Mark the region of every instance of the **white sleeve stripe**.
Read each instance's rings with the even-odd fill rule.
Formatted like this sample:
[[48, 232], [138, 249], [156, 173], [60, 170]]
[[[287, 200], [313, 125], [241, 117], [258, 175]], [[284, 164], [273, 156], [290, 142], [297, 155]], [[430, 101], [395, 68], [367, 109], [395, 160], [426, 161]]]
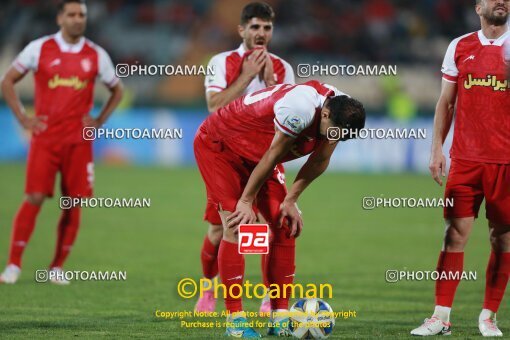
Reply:
[[117, 85], [120, 80], [120, 79], [116, 77], [114, 78], [109, 82], [105, 82], [106, 85], [110, 88], [112, 88]]
[[278, 121], [275, 117], [274, 122], [277, 124], [275, 124], [279, 130], [288, 135], [293, 137], [297, 137], [299, 135], [284, 126], [278, 122]]
[[213, 88], [221, 90], [223, 90], [226, 88], [219, 86], [214, 85], [211, 85], [207, 86], [207, 89], [211, 89]]
[[28, 70], [25, 66], [18, 61], [15, 61], [12, 65], [15, 69], [21, 73], [26, 73]]
[[442, 77], [443, 80], [448, 82], [451, 83], [455, 83], [455, 84], [458, 82], [450, 80], [444, 77]]

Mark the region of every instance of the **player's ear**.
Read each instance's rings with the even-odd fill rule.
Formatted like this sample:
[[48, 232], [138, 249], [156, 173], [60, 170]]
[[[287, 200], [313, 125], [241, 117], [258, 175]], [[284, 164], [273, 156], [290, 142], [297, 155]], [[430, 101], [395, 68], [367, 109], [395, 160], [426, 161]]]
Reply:
[[327, 119], [330, 118], [330, 111], [328, 107], [324, 106], [321, 111], [321, 115], [322, 117]]
[[477, 2], [475, 6], [475, 11], [477, 15], [481, 16], [482, 12], [482, 2]]
[[63, 15], [63, 11], [61, 11], [57, 14], [56, 21], [57, 25], [60, 27], [62, 26]]
[[244, 25], [238, 25], [238, 32], [241, 38], [244, 39], [245, 27]]

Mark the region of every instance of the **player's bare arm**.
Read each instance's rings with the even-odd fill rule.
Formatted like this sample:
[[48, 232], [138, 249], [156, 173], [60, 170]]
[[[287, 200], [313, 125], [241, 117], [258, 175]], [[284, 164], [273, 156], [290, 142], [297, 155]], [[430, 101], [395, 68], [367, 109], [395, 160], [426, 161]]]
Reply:
[[[207, 92], [206, 97], [208, 111], [213, 112], [229, 103], [242, 95], [245, 90], [251, 82], [263, 69], [267, 63], [267, 59], [269, 59], [269, 55], [265, 48], [258, 48], [244, 60], [240, 76], [226, 89], [220, 92]], [[271, 70], [272, 68], [272, 61], [271, 63]]]
[[102, 109], [98, 117], [94, 119], [91, 115], [86, 115], [83, 119], [83, 125], [86, 127], [92, 127], [96, 128], [102, 126], [110, 116], [121, 101], [123, 94], [123, 85], [119, 80], [116, 85], [110, 88], [110, 95], [108, 100]]
[[227, 217], [227, 227], [232, 228], [236, 227], [240, 224], [251, 223], [255, 222], [256, 217], [252, 209], [252, 204], [256, 197], [258, 192], [275, 167], [285, 156], [291, 148], [295, 140], [293, 137], [287, 135], [280, 131], [277, 131], [271, 144], [271, 145], [252, 172], [241, 197], [239, 200], [234, 213]]
[[5, 100], [17, 119], [24, 128], [31, 131], [36, 134], [44, 131], [47, 127], [45, 121], [47, 117], [45, 116], [28, 116], [15, 90], [15, 84], [23, 78], [25, 74], [21, 73], [13, 67], [10, 67], [9, 69], [3, 77], [1, 83], [1, 89]]
[[443, 182], [442, 177], [446, 177], [446, 159], [443, 153], [442, 148], [451, 126], [453, 118], [456, 99], [457, 89], [456, 83], [449, 82], [443, 79], [441, 93], [436, 108], [434, 120], [433, 137], [429, 169], [434, 180], [442, 187]]
[[312, 153], [306, 162], [301, 168], [284, 201], [281, 206], [280, 228], [282, 226], [284, 219], [288, 219], [290, 223], [291, 231], [289, 236], [294, 237], [298, 237], [303, 227], [303, 223], [300, 212], [297, 206], [298, 199], [304, 190], [318, 177], [326, 170], [329, 164], [331, 156], [338, 143], [323, 143], [317, 150]]

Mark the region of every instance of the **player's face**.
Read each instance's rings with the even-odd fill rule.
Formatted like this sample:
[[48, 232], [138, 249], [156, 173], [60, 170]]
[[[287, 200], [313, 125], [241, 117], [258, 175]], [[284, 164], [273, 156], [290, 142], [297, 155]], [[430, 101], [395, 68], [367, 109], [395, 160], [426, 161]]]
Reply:
[[239, 25], [238, 29], [240, 35], [249, 51], [250, 50], [257, 46], [267, 47], [272, 37], [273, 30], [273, 26], [272, 22], [263, 20], [258, 18], [252, 18], [249, 22], [244, 25]]
[[486, 20], [488, 24], [496, 26], [506, 25], [509, 13], [510, 0], [483, 0], [476, 8], [477, 14]]
[[77, 3], [69, 3], [64, 6], [62, 12], [58, 16], [57, 21], [62, 30], [66, 32], [70, 37], [77, 38], [83, 36], [86, 27], [87, 15], [87, 10], [85, 5]]

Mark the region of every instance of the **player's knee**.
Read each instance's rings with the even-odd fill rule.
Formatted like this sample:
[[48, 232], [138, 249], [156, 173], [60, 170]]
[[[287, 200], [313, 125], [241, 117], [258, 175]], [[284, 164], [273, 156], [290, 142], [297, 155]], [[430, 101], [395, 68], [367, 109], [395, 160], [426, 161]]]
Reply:
[[510, 225], [505, 225], [497, 224], [493, 222], [489, 222], [490, 234], [490, 241], [492, 250], [496, 252], [510, 252]]
[[26, 201], [31, 204], [34, 205], [42, 205], [46, 197], [46, 195], [41, 193], [28, 193], [30, 194], [26, 194]]
[[282, 228], [272, 228], [271, 231], [271, 239], [270, 243], [272, 244], [289, 246], [293, 247], [295, 244], [295, 238], [289, 236], [290, 232], [288, 228], [284, 227], [280, 227]]
[[223, 226], [221, 225], [216, 225], [210, 224], [209, 226], [208, 233], [208, 237], [210, 241], [213, 245], [218, 245], [220, 242], [223, 236]]
[[234, 228], [230, 228], [224, 227], [223, 230], [222, 239], [228, 242], [233, 243], [237, 243], [238, 241], [238, 236]]
[[461, 219], [446, 220], [447, 224], [446, 229], [444, 240], [444, 245], [445, 251], [450, 251], [454, 252], [463, 251], [468, 241], [471, 229], [472, 229], [473, 219], [469, 218], [463, 218]]
[[457, 230], [453, 228], [448, 228], [445, 235], [444, 242], [445, 251], [463, 251], [465, 246], [466, 246], [468, 239], [468, 235], [461, 233]]

